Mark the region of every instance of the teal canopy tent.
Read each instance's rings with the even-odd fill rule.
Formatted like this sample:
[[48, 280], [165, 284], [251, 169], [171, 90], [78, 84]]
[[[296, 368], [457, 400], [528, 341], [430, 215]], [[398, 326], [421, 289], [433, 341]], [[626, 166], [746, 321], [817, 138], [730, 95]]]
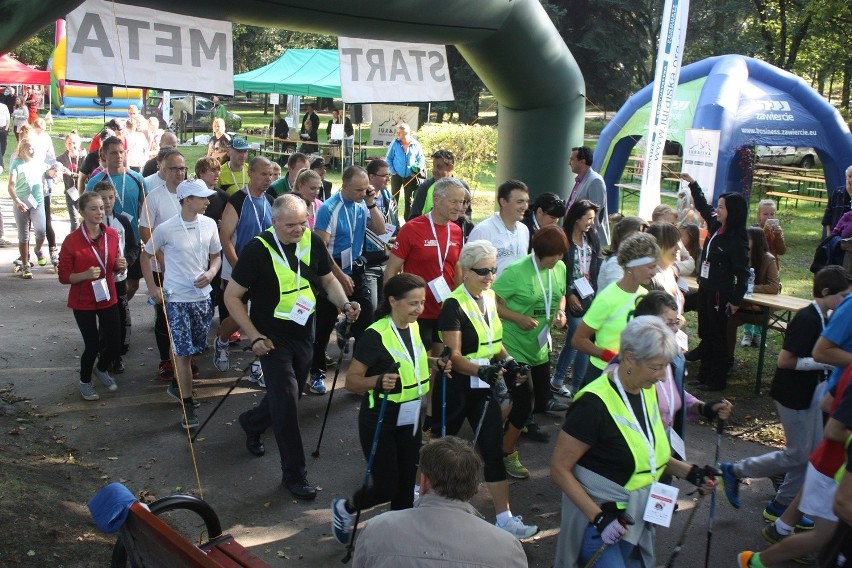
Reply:
[[234, 76], [234, 89], [256, 93], [278, 93], [305, 96], [333, 98], [341, 98], [341, 93], [338, 50], [303, 49], [288, 49], [279, 59], [263, 67]]

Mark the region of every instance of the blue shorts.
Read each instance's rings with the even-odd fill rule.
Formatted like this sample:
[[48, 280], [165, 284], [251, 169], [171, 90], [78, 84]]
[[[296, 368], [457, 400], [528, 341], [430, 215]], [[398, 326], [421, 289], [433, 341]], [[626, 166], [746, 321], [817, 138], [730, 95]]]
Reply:
[[210, 299], [193, 302], [166, 302], [165, 310], [172, 340], [172, 348], [176, 357], [189, 357], [201, 352], [207, 347], [207, 337], [212, 319], [212, 303]]

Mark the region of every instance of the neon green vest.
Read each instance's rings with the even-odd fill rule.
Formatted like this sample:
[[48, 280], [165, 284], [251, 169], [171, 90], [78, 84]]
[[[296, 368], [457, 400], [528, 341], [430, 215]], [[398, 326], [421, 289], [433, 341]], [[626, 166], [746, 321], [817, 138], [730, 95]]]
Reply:
[[575, 395], [575, 401], [588, 393], [595, 394], [603, 401], [633, 455], [634, 463], [634, 471], [628, 481], [624, 486], [626, 490], [631, 491], [649, 486], [661, 477], [671, 456], [671, 450], [662, 420], [659, 413], [655, 388], [651, 387], [643, 390], [648, 419], [652, 426], [655, 448], [656, 467], [657, 471], [652, 475], [647, 445], [641, 433], [635, 429], [639, 426], [634, 423], [630, 412], [618, 392], [612, 386], [606, 376], [592, 382]]
[[[390, 324], [390, 316], [386, 316], [368, 327], [379, 333], [383, 346], [387, 351], [400, 366], [398, 373], [400, 376], [401, 388], [399, 393], [388, 394], [388, 400], [397, 403], [401, 403], [418, 399], [418, 383], [420, 386], [421, 394], [425, 395], [429, 390], [429, 371], [427, 354], [419, 334], [419, 325], [415, 322], [410, 324], [409, 329], [415, 356], [418, 362], [419, 376], [415, 376], [415, 367], [409, 360], [409, 354], [407, 349], [396, 336]], [[369, 394], [370, 409], [374, 407], [376, 398], [374, 391], [370, 389]]]
[[448, 296], [457, 300], [462, 310], [469, 318], [477, 334], [478, 340], [478, 349], [472, 353], [462, 354], [467, 360], [480, 359], [490, 359], [502, 352], [503, 325], [497, 314], [495, 294], [492, 290], [483, 290], [482, 295], [492, 334], [491, 347], [489, 351], [488, 335], [482, 320], [475, 315], [481, 313], [478, 304], [466, 293], [463, 283]]
[[[840, 484], [845, 474], [846, 470], [848, 464], [845, 462], [836, 473], [835, 476], [835, 481]], [[852, 434], [847, 439], [845, 443], [845, 447], [847, 450], [852, 442]]]
[[[308, 280], [302, 276], [299, 288], [297, 288], [297, 273], [290, 268], [287, 258], [281, 258], [280, 254], [276, 247], [272, 246], [259, 234], [256, 238], [268, 249], [273, 262], [273, 266], [278, 282], [280, 293], [280, 298], [274, 312], [274, 317], [279, 319], [290, 320], [290, 314], [298, 297], [301, 295], [315, 303], [316, 298]], [[305, 230], [298, 245], [300, 259], [305, 265], [310, 265], [311, 245], [311, 230]], [[275, 229], [271, 227], [265, 230], [271, 233]]]
[[434, 205], [433, 200], [433, 190], [436, 183], [432, 183], [428, 188], [422, 212], [423, 215], [428, 214], [432, 210]]

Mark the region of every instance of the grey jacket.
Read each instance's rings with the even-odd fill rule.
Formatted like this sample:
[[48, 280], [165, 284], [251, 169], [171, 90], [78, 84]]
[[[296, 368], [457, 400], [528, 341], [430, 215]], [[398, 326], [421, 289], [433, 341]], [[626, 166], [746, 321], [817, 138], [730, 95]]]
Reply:
[[370, 520], [357, 538], [352, 568], [378, 567], [397, 568], [449, 568], [453, 567], [476, 568], [527, 568], [528, 563], [520, 542], [507, 532], [485, 521], [473, 506], [466, 502], [449, 499], [428, 492], [420, 498], [413, 509], [386, 512]]
[[590, 168], [583, 179], [578, 188], [575, 200], [586, 199], [599, 206], [599, 210], [595, 222], [595, 226], [602, 249], [608, 246], [610, 242], [610, 234], [608, 218], [607, 195], [605, 183], [601, 175]]

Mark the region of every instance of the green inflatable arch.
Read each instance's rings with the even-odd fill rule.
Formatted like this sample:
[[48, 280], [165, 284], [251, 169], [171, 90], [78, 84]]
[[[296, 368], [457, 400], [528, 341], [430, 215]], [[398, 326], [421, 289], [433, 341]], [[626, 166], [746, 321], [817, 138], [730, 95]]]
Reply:
[[[455, 45], [499, 102], [499, 123], [497, 181], [520, 178], [530, 186], [532, 197], [547, 191], [566, 195], [572, 175], [567, 167], [570, 147], [582, 145], [585, 107], [585, 84], [576, 62], [538, 0], [388, 0], [366, 8], [363, 3], [339, 0], [149, 0], [132, 2], [116, 0], [116, 4], [134, 4], [167, 11], [250, 24], [345, 36], [449, 44]], [[40, 0], [36, 2], [0, 0], [0, 12], [7, 16], [0, 30], [0, 52], [6, 52], [57, 18], [61, 18], [80, 4], [81, 0]]]

